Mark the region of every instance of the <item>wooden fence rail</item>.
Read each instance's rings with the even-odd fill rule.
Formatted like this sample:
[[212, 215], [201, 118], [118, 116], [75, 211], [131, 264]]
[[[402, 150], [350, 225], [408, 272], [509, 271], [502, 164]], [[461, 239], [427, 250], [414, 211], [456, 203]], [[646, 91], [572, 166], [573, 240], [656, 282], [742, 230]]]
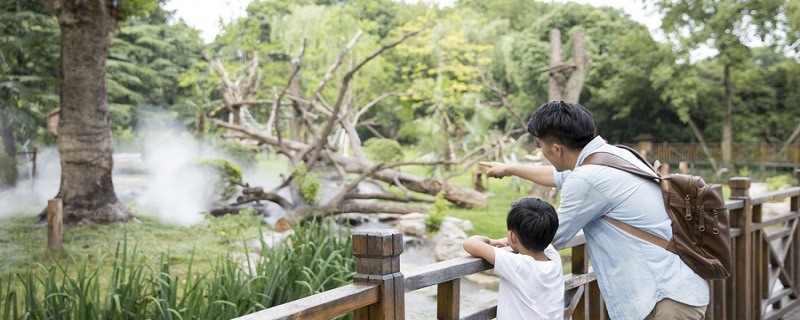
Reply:
[[[782, 145], [776, 145], [763, 143], [734, 143], [732, 147], [732, 163], [739, 165], [766, 166], [777, 167], [800, 167], [800, 144], [789, 145], [785, 150]], [[646, 150], [649, 159], [653, 160], [657, 159], [663, 163], [676, 163], [685, 162], [707, 164], [708, 160], [700, 145], [695, 143], [673, 143], [665, 142], [659, 143], [642, 142], [638, 143], [622, 143], [638, 150]], [[708, 150], [717, 162], [721, 162], [721, 148], [719, 143], [711, 143]]]
[[[711, 302], [707, 310], [706, 319], [778, 319], [800, 309], [800, 194], [800, 186], [755, 197], [749, 196], [750, 178], [730, 178], [731, 197], [726, 203], [730, 213], [733, 262], [732, 276], [725, 280], [710, 282]], [[460, 282], [462, 277], [490, 269], [491, 265], [482, 259], [470, 257], [453, 259], [400, 271], [398, 258], [402, 252], [402, 233], [396, 230], [355, 231], [353, 235], [353, 249], [357, 262], [357, 271], [352, 284], [241, 317], [248, 320], [285, 319], [327, 319], [353, 311], [356, 319], [405, 319], [405, 292], [437, 285], [437, 319], [493, 319], [496, 315], [496, 305], [461, 317]], [[571, 249], [571, 268], [565, 276], [565, 318], [582, 319], [609, 319], [590, 263], [584, 237], [581, 232], [565, 246]], [[768, 216], [763, 215], [765, 203], [789, 200], [789, 210]], [[800, 170], [796, 175], [800, 182]]]

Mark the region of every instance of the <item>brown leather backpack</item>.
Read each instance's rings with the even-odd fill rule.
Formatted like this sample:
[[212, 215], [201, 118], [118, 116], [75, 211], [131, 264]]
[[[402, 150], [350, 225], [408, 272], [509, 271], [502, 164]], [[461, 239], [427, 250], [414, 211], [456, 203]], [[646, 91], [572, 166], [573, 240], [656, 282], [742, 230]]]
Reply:
[[617, 146], [632, 152], [653, 171], [645, 171], [619, 156], [605, 152], [596, 152], [591, 154], [583, 161], [582, 165], [590, 164], [607, 166], [628, 172], [660, 183], [665, 207], [672, 221], [673, 239], [668, 241], [650, 233], [604, 215], [603, 218], [625, 231], [679, 255], [684, 262], [699, 275], [708, 280], [721, 280], [730, 276], [731, 265], [730, 232], [728, 212], [723, 199], [721, 185], [707, 185], [701, 177], [681, 174], [671, 174], [662, 177], [653, 166], [649, 164], [643, 156], [636, 151], [626, 146]]

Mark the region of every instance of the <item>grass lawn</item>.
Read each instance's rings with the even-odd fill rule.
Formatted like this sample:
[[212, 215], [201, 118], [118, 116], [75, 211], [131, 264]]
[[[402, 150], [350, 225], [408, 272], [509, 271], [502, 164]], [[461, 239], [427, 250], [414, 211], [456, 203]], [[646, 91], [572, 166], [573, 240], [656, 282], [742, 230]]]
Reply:
[[5, 219], [0, 224], [0, 268], [0, 280], [26, 271], [38, 269], [42, 265], [51, 265], [59, 263], [69, 266], [80, 263], [81, 259], [88, 259], [89, 263], [109, 266], [113, 263], [114, 251], [127, 235], [128, 247], [136, 246], [138, 251], [149, 260], [154, 261], [158, 260], [162, 253], [169, 253], [170, 263], [174, 268], [186, 268], [194, 250], [193, 269], [206, 272], [220, 255], [229, 252], [232, 246], [242, 246], [243, 239], [258, 238], [259, 231], [268, 228], [260, 226], [260, 220], [251, 216], [242, 216], [208, 217], [203, 222], [191, 227], [185, 227], [165, 225], [151, 218], [143, 217], [138, 222], [121, 224], [99, 225], [67, 228], [64, 232], [64, 251], [59, 254], [51, 254], [47, 248], [47, 232], [46, 227], [37, 226], [36, 217], [30, 216]]

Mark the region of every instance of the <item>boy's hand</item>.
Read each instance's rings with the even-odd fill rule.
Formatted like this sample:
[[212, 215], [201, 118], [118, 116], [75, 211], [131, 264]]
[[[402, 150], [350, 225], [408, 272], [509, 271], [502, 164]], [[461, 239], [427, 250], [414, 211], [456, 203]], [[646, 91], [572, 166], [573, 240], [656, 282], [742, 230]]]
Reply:
[[500, 248], [508, 246], [508, 242], [507, 238], [501, 238], [503, 239], [491, 240], [490, 240], [489, 244], [495, 247]]
[[479, 162], [479, 165], [490, 168], [486, 172], [487, 176], [497, 178], [502, 178], [511, 175], [508, 171], [509, 165], [503, 163], [497, 162]]

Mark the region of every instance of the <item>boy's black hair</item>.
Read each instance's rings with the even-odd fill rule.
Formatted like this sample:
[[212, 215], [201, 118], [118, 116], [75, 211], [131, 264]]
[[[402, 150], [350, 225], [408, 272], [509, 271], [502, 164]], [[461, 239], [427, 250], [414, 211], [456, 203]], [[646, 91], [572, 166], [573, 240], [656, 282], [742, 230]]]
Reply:
[[534, 198], [524, 198], [513, 203], [509, 212], [507, 219], [507, 229], [514, 232], [519, 238], [521, 243], [526, 249], [541, 252], [552, 242], [558, 227], [558, 218], [555, 210], [552, 205], [540, 199]]
[[551, 101], [541, 106], [534, 111], [528, 123], [527, 131], [535, 137], [546, 141], [555, 140], [573, 150], [579, 150], [586, 146], [589, 142], [597, 136], [595, 123], [590, 112], [582, 106], [576, 103], [575, 104], [562, 101]]

